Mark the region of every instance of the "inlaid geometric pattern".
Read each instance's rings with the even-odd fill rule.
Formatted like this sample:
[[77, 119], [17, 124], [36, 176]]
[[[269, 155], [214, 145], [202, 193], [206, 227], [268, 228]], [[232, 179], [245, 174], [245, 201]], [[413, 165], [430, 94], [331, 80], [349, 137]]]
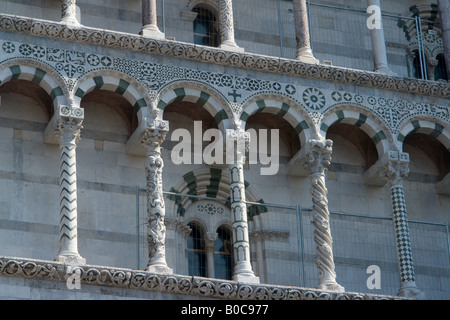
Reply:
[[411, 248], [407, 219], [405, 199], [402, 187], [394, 186], [391, 190], [393, 209], [393, 219], [397, 248], [401, 282], [415, 282], [415, 276], [413, 264]]
[[75, 151], [76, 147], [74, 146], [62, 146], [60, 162], [60, 237], [61, 243], [64, 243], [66, 238], [70, 241], [77, 237], [77, 188]]

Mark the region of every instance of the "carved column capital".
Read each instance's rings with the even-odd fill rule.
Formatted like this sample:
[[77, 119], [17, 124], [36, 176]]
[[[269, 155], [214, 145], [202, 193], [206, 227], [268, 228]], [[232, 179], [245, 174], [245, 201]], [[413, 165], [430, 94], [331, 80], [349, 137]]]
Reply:
[[310, 169], [313, 174], [317, 174], [318, 173], [323, 174], [328, 167], [331, 163], [331, 157], [333, 144], [332, 140], [309, 140], [307, 147], [306, 155], [303, 166]]
[[205, 247], [207, 251], [214, 251], [214, 244], [218, 236], [218, 234], [216, 233], [205, 233], [204, 236], [205, 243]]
[[232, 164], [237, 163], [235, 164], [243, 165], [246, 159], [245, 155], [249, 148], [249, 144], [251, 140], [250, 137], [250, 133], [245, 131], [242, 129], [235, 130], [226, 130], [226, 142], [227, 164]]
[[148, 148], [148, 153], [160, 153], [161, 145], [164, 140], [169, 130], [169, 122], [164, 120], [160, 119], [160, 112], [157, 108], [151, 112], [151, 116], [144, 119], [144, 124], [145, 126], [143, 135], [141, 139], [141, 144]]
[[82, 126], [82, 123], [84, 119], [84, 109], [75, 107], [65, 106], [63, 105], [58, 107], [58, 118], [56, 122], [56, 127], [55, 131], [60, 141], [60, 145], [72, 145], [76, 146], [80, 138]]
[[389, 182], [391, 188], [397, 186], [402, 186], [402, 182], [403, 178], [408, 176], [409, 172], [409, 154], [401, 152], [393, 151], [389, 151], [388, 158], [385, 165], [384, 172], [385, 177]]

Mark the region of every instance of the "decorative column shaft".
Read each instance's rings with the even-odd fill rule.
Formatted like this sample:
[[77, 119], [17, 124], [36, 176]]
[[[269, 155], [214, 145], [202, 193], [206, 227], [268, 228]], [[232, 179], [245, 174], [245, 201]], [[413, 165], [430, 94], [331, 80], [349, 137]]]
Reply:
[[325, 179], [325, 173], [331, 161], [332, 145], [332, 140], [310, 140], [307, 149], [306, 157], [304, 165], [310, 169], [312, 173], [309, 177], [311, 181], [312, 187], [311, 191], [313, 206], [313, 214], [315, 230], [314, 231], [314, 240], [317, 246], [318, 255], [316, 262], [319, 272], [319, 282], [318, 289], [329, 291], [344, 292], [344, 288], [336, 282], [336, 278], [334, 261], [332, 249], [332, 239], [330, 227], [330, 215], [328, 209], [327, 189]]
[[293, 4], [294, 20], [296, 36], [297, 48], [297, 60], [308, 63], [317, 63], [319, 62], [313, 55], [310, 42], [310, 34], [308, 20], [308, 14], [307, 9], [306, 0], [292, 0]]
[[234, 25], [233, 11], [232, 4], [232, 0], [219, 0], [219, 27], [220, 31], [221, 43], [219, 47], [223, 49], [235, 51], [243, 51], [243, 49], [239, 48], [235, 42]]
[[214, 256], [214, 244], [219, 234], [215, 233], [206, 233], [205, 236], [205, 243], [206, 257], [207, 265], [208, 277], [213, 278], [215, 277]]
[[167, 265], [166, 261], [165, 248], [166, 229], [165, 222], [165, 202], [163, 196], [162, 175], [162, 171], [164, 164], [161, 155], [161, 145], [164, 140], [169, 129], [168, 122], [160, 119], [158, 110], [154, 110], [150, 118], [145, 118], [145, 127], [143, 136], [140, 143], [147, 148], [146, 163], [145, 167], [147, 188], [147, 204], [148, 222], [147, 233], [149, 257], [149, 261], [146, 270], [150, 272], [168, 274], [174, 272]]
[[446, 65], [447, 70], [447, 74], [450, 78], [450, 0], [438, 0], [438, 4], [440, 20], [441, 24], [442, 36]]
[[[248, 224], [245, 190], [244, 169], [245, 155], [250, 139], [250, 134], [241, 130], [227, 130], [227, 148], [230, 148], [233, 144], [232, 151], [227, 150], [227, 154], [233, 154], [234, 160], [229, 168], [230, 176], [230, 193], [232, 217], [233, 237], [234, 268], [233, 280], [242, 282], [259, 283], [259, 278], [254, 275], [251, 264], [249, 243]], [[233, 148], [236, 141], [236, 149]]]
[[76, 150], [77, 144], [80, 138], [80, 132], [84, 115], [83, 109], [64, 106], [59, 106], [59, 116], [57, 123], [56, 134], [58, 135], [60, 143], [60, 244], [59, 252], [55, 260], [61, 262], [79, 264], [85, 264], [86, 261], [78, 254], [77, 217], [77, 182], [76, 159]]
[[385, 74], [394, 74], [389, 68], [387, 58], [385, 39], [383, 26], [381, 13], [380, 0], [367, 0], [368, 9], [367, 13], [371, 15], [367, 22], [367, 26], [370, 31], [374, 64], [374, 71]]
[[79, 23], [76, 16], [76, 0], [62, 0], [61, 3], [61, 22], [64, 23], [78, 25]]
[[147, 37], [155, 38], [159, 39], [163, 39], [165, 38], [164, 34], [159, 29], [157, 25], [157, 17], [156, 4], [156, 0], [142, 0], [142, 24], [143, 26], [140, 32], [140, 35]]
[[415, 275], [412, 254], [410, 239], [406, 206], [402, 179], [408, 175], [409, 171], [409, 155], [406, 153], [391, 151], [385, 168], [385, 177], [389, 180], [392, 201], [394, 233], [396, 241], [397, 255], [399, 265], [400, 281], [400, 289], [398, 295], [411, 298], [418, 298], [422, 296], [422, 292], [417, 287], [415, 281]]

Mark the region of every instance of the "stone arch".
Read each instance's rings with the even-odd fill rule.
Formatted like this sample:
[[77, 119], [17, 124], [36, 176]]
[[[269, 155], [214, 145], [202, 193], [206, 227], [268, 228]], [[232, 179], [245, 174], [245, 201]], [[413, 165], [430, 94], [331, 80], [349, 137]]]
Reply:
[[330, 126], [337, 123], [346, 123], [358, 127], [369, 136], [375, 145], [379, 158], [390, 150], [393, 143], [393, 138], [388, 128], [375, 116], [370, 112], [359, 107], [349, 105], [339, 106], [330, 108], [324, 115], [321, 122], [320, 129], [321, 135], [325, 137]]
[[214, 119], [219, 129], [224, 133], [229, 129], [233, 128], [233, 112], [227, 100], [218, 92], [214, 89], [208, 86], [198, 82], [193, 82], [177, 81], [167, 86], [161, 90], [157, 100], [157, 108], [161, 109], [163, 114], [165, 107], [174, 102], [191, 102], [205, 109]]
[[405, 139], [409, 134], [414, 133], [422, 133], [428, 135], [437, 139], [446, 149], [450, 151], [450, 131], [446, 128], [448, 125], [436, 119], [430, 120], [423, 118], [414, 118], [411, 119], [401, 127], [397, 136], [396, 142], [400, 150], [404, 149], [403, 148], [403, 143]]
[[53, 68], [43, 63], [32, 60], [24, 59], [14, 59], [0, 65], [0, 85], [1, 85], [9, 81], [18, 80], [25, 80], [30, 81], [36, 84], [44, 90], [48, 94], [52, 101], [53, 105], [53, 111], [57, 110], [58, 106], [68, 104], [69, 91], [64, 81]]
[[249, 117], [261, 112], [275, 114], [288, 122], [295, 130], [299, 137], [301, 145], [306, 145], [307, 142], [317, 136], [315, 130], [315, 126], [312, 120], [299, 104], [293, 100], [281, 95], [265, 94], [256, 96], [245, 102], [240, 116], [241, 126], [245, 128], [246, 123]]
[[219, 7], [217, 1], [213, 0], [190, 0], [187, 5], [188, 10], [190, 11], [197, 6], [198, 6], [202, 5], [211, 10], [214, 11], [215, 14], [219, 14]]
[[135, 79], [123, 73], [117, 71], [111, 72], [111, 70], [96, 70], [98, 71], [91, 72], [79, 79], [75, 88], [74, 89], [74, 102], [79, 105], [82, 99], [87, 93], [98, 90], [102, 90], [114, 92], [125, 98], [132, 106], [135, 112], [144, 107], [151, 106], [151, 101], [144, 86]]
[[[190, 198], [189, 195], [195, 196], [206, 197], [212, 200], [216, 199], [229, 207], [230, 189], [230, 185], [228, 169], [224, 170], [217, 168], [206, 168], [195, 171], [191, 171], [183, 175], [183, 180], [179, 182], [176, 186], [170, 188], [169, 199], [175, 202], [178, 215], [183, 216], [187, 208], [194, 203], [201, 199], [196, 198]], [[245, 183], [246, 193], [246, 198], [248, 202], [259, 203], [263, 204], [265, 202], [251, 185], [247, 182]], [[250, 220], [254, 216], [267, 211], [265, 206], [253, 204], [249, 206], [248, 215]]]

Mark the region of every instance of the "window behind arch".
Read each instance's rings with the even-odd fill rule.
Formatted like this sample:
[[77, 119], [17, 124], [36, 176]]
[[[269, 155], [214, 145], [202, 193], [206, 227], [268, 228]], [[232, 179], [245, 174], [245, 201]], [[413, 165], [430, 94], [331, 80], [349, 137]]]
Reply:
[[207, 9], [200, 7], [195, 7], [192, 11], [197, 13], [197, 17], [195, 19], [193, 23], [194, 33], [194, 43], [196, 44], [215, 47], [218, 46], [218, 33], [216, 29], [216, 18], [214, 14]]
[[446, 62], [443, 54], [439, 54], [436, 58], [438, 61], [438, 65], [436, 66], [434, 76], [435, 80], [443, 79], [444, 80], [449, 80], [448, 74], [447, 73]]
[[[417, 79], [422, 79], [423, 77], [422, 67], [419, 52], [418, 50], [414, 50], [414, 57], [413, 61], [412, 68], [413, 77]], [[424, 61], [423, 63], [425, 63]]]
[[220, 226], [217, 230], [218, 236], [214, 244], [214, 264], [215, 278], [224, 279], [232, 279], [232, 270], [233, 266], [232, 261], [232, 241], [231, 232], [228, 228], [224, 226]]
[[206, 253], [204, 239], [204, 234], [201, 228], [195, 223], [191, 222], [188, 225], [192, 230], [188, 238], [187, 244], [188, 266], [188, 271], [190, 276], [196, 276], [207, 277], [207, 270]]

